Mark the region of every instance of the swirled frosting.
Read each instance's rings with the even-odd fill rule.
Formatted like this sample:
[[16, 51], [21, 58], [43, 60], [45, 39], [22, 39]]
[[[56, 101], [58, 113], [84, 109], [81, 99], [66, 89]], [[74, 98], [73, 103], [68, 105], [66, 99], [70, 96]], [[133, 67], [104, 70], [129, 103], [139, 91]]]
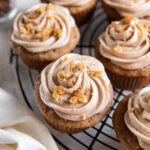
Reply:
[[110, 82], [104, 70], [103, 65], [99, 61], [92, 57], [88, 56], [83, 56], [76, 54], [67, 54], [56, 61], [56, 62], [52, 63], [43, 70], [41, 74], [41, 82], [39, 92], [40, 92], [40, 96], [43, 102], [44, 103], [55, 111], [58, 116], [64, 119], [73, 121], [77, 121], [84, 120], [92, 116], [105, 110], [108, 105], [111, 101]]
[[131, 70], [142, 68], [150, 64], [150, 50], [149, 52], [150, 44], [149, 35], [148, 30], [146, 29], [146, 25], [148, 29], [149, 27], [149, 23], [145, 21], [139, 20], [130, 16], [126, 16], [123, 20], [119, 21], [113, 22], [108, 26], [105, 32], [101, 34], [99, 38], [100, 44], [99, 51], [102, 56], [110, 60], [114, 64], [124, 69]]
[[132, 16], [140, 18], [149, 17], [150, 15], [149, 13], [150, 9], [150, 1], [148, 0], [104, 0], [104, 4], [105, 2], [109, 7], [113, 8], [122, 16], [124, 16], [128, 14], [128, 15], [132, 15]]
[[74, 20], [71, 16], [67, 8], [65, 8], [61, 6], [49, 4], [39, 4], [29, 9], [25, 12], [18, 15], [15, 20], [13, 26], [13, 31], [11, 37], [12, 41], [20, 45], [26, 49], [28, 51], [32, 53], [36, 53], [48, 51], [50, 50], [59, 48], [65, 46], [69, 41], [71, 37], [71, 31], [73, 26], [74, 28], [75, 24]]
[[128, 102], [128, 109], [124, 117], [125, 122], [130, 131], [137, 137], [140, 145], [144, 150], [149, 150], [150, 148], [150, 87], [143, 88], [140, 92], [135, 95], [131, 97], [130, 98]]
[[51, 3], [64, 6], [82, 6], [90, 2], [92, 0], [50, 0]]

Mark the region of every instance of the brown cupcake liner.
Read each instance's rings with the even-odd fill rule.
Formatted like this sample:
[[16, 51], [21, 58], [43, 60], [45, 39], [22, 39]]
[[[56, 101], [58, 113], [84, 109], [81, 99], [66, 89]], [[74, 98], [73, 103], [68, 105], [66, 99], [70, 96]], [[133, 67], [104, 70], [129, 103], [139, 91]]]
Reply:
[[108, 20], [109, 22], [117, 20], [120, 20], [124, 17], [120, 16], [120, 15], [116, 10], [108, 6], [106, 6], [108, 5], [104, 3], [104, 0], [102, 0], [102, 6], [108, 17]]
[[96, 3], [97, 5], [98, 0], [93, 0], [89, 3], [87, 7], [85, 5], [85, 9], [81, 9], [80, 11], [80, 9], [76, 11], [75, 8], [71, 8], [69, 9], [72, 15], [75, 19], [77, 25], [80, 26], [81, 26], [87, 23], [88, 22], [89, 22], [93, 15], [96, 8]]
[[118, 75], [111, 72], [106, 69], [106, 72], [109, 78], [110, 79], [113, 86], [115, 88], [127, 90], [133, 90], [138, 89], [143, 87], [150, 81], [150, 77], [127, 77]]
[[110, 86], [110, 92], [111, 96], [110, 101], [108, 105], [104, 111], [89, 118], [85, 120], [78, 121], [74, 121], [66, 120], [62, 118], [59, 117], [55, 112], [55, 111], [42, 102], [39, 92], [39, 87], [41, 83], [41, 78], [39, 74], [35, 87], [35, 99], [38, 106], [45, 119], [48, 123], [50, 125], [55, 129], [62, 132], [67, 133], [77, 133], [82, 131], [88, 128], [97, 124], [105, 117], [109, 110], [112, 104], [113, 100], [113, 92], [111, 84]]
[[74, 50], [74, 49], [78, 43], [80, 38], [80, 33], [77, 27], [75, 26], [72, 30], [70, 41], [69, 40], [68, 44], [60, 48], [52, 50], [45, 52], [37, 53], [33, 53], [29, 52], [21, 46], [15, 43], [11, 40], [12, 29], [11, 28], [9, 37], [10, 41], [10, 45], [14, 53], [16, 53], [21, 59], [24, 63], [25, 64], [30, 68], [38, 70], [42, 70], [45, 66], [52, 62], [56, 60], [60, 57]]
[[[123, 19], [124, 17], [119, 14], [114, 8], [112, 8], [106, 4], [105, 5], [104, 0], [102, 0], [102, 6], [108, 17], [108, 20], [111, 24], [112, 21], [119, 20]], [[150, 17], [149, 16], [145, 16], [141, 18], [140, 19], [150, 20]]]
[[95, 54], [96, 58], [102, 62], [106, 70], [106, 72], [108, 76], [111, 81], [114, 88], [122, 89], [127, 90], [133, 90], [141, 88], [145, 86], [150, 80], [150, 65], [147, 66], [140, 69], [134, 70], [127, 70], [119, 67], [113, 64], [109, 59], [105, 58], [104, 57], [100, 55], [99, 50], [100, 43], [98, 39], [97, 40], [95, 46]]
[[125, 97], [118, 105], [113, 115], [112, 122], [113, 120], [113, 125], [118, 138], [120, 141], [125, 150], [143, 150], [140, 146], [137, 138], [128, 128], [125, 123], [124, 118], [124, 116], [127, 110], [127, 106], [129, 97], [133, 95], [128, 95], [130, 96]]
[[[99, 0], [91, 0], [91, 2], [90, 2], [86, 5], [79, 7], [68, 7], [68, 10], [69, 8], [71, 14], [74, 18], [76, 22], [77, 25], [80, 26], [81, 26], [87, 23], [88, 22], [89, 22], [93, 15], [96, 7], [96, 5], [98, 1]], [[41, 2], [49, 3], [51, 1], [47, 0], [41, 0]]]

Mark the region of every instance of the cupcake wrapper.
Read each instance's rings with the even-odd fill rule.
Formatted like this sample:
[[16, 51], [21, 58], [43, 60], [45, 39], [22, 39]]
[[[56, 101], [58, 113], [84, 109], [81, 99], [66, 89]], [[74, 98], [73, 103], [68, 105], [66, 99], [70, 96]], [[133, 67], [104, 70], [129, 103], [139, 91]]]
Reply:
[[133, 93], [132, 95], [130, 95], [126, 97], [122, 100], [120, 102], [115, 110], [115, 111], [112, 118], [113, 125], [118, 138], [120, 141], [125, 150], [143, 150], [140, 146], [138, 140], [136, 136], [132, 133], [131, 132], [126, 125], [124, 120], [124, 116], [127, 110], [128, 100], [130, 97], [134, 95]]
[[94, 4], [89, 7], [89, 8], [84, 10], [84, 11], [79, 12], [81, 13], [77, 13], [75, 14], [71, 12], [72, 15], [75, 19], [77, 25], [80, 26], [81, 26], [87, 23], [88, 22], [89, 22], [93, 15], [96, 7], [97, 1], [98, 0], [96, 0]]
[[51, 61], [44, 61], [44, 62], [37, 60], [35, 60], [31, 58], [27, 58], [21, 55], [20, 56], [20, 57], [24, 64], [28, 66], [28, 67], [36, 70], [40, 70], [39, 71], [46, 67], [50, 62], [51, 64]]
[[119, 13], [116, 12], [118, 11], [114, 11], [116, 10], [106, 5], [103, 0], [102, 1], [102, 6], [108, 17], [108, 21], [111, 22], [115, 20], [120, 20], [122, 18], [119, 14]]
[[108, 76], [111, 81], [114, 88], [122, 89], [127, 90], [133, 90], [138, 89], [143, 87], [150, 81], [150, 77], [126, 77], [115, 74], [107, 70], [106, 71], [106, 72]]
[[[91, 2], [91, 6], [90, 4], [89, 7], [84, 10], [78, 10], [78, 8], [76, 12], [73, 10], [72, 12], [72, 8], [69, 8], [70, 11], [72, 16], [73, 16], [75, 20], [77, 25], [80, 26], [81, 26], [87, 23], [88, 22], [89, 22], [93, 15], [95, 10], [96, 6], [98, 0], [91, 0], [95, 2]], [[47, 3], [51, 2], [48, 0], [41, 0], [41, 2]]]
[[55, 121], [51, 120], [50, 121], [50, 117], [49, 119], [46, 117], [45, 116], [46, 121], [55, 129], [61, 132], [71, 134], [80, 132], [86, 129], [87, 128], [76, 128], [70, 127], [62, 126]]

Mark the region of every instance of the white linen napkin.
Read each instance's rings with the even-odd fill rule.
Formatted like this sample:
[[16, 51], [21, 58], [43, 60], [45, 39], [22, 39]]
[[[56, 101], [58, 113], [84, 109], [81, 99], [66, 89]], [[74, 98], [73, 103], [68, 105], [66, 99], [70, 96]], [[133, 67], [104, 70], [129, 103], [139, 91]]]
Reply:
[[49, 131], [39, 118], [26, 106], [21, 103], [21, 102], [17, 100], [11, 95], [2, 89], [0, 87], [0, 150], [58, 150], [58, 148], [51, 135]]

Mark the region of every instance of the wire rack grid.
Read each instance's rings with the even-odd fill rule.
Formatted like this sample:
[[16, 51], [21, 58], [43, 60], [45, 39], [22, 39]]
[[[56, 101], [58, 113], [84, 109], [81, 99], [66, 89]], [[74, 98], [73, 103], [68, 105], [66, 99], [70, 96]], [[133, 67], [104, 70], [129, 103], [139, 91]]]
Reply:
[[[28, 106], [30, 108], [43, 120], [48, 127], [52, 134], [59, 147], [59, 149], [64, 150], [88, 150], [86, 149], [93, 150], [123, 150], [123, 149], [119, 141], [116, 136], [112, 123], [112, 115], [114, 111], [120, 100], [130, 93], [133, 93], [130, 91], [124, 91], [116, 89], [114, 89], [114, 99], [113, 104], [110, 111], [104, 119], [97, 125], [77, 134], [64, 134], [57, 131], [51, 128], [46, 122], [42, 116], [35, 102], [34, 97], [34, 85], [36, 81], [37, 76], [39, 73], [38, 71], [32, 70], [26, 67], [21, 61], [17, 55], [16, 55], [11, 51], [10, 63], [11, 63], [15, 64], [16, 75], [17, 77], [19, 86], [23, 96], [24, 100]], [[80, 27], [81, 37], [80, 42], [76, 49], [75, 48], [74, 53], [78, 53], [86, 55], [94, 56], [94, 44], [96, 40], [96, 39], [105, 29], [108, 24], [107, 17], [103, 10], [101, 6], [101, 1], [99, 1], [94, 15], [90, 22], [86, 25], [81, 28]]]

